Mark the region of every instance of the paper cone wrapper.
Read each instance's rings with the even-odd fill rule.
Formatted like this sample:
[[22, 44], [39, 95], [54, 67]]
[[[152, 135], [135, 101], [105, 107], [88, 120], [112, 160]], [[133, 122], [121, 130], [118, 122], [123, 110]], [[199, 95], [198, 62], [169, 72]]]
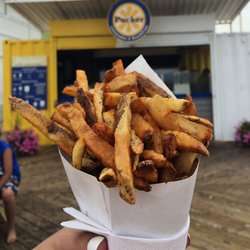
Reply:
[[[152, 185], [152, 189], [150, 192], [136, 191], [136, 205], [130, 205], [123, 201], [119, 196], [119, 192], [118, 188], [108, 188], [101, 183], [97, 181], [96, 177], [90, 175], [76, 169], [67, 161], [60, 152], [62, 161], [73, 193], [81, 211], [78, 215], [77, 220], [69, 222], [64, 222], [62, 225], [77, 229], [82, 224], [90, 226], [89, 231], [96, 232], [93, 228], [102, 230], [96, 233], [102, 233], [106, 229], [110, 249], [122, 250], [129, 249], [144, 250], [148, 249], [159, 250], [162, 243], [158, 243], [164, 239], [165, 244], [165, 249], [173, 249], [180, 250], [185, 249], [186, 240], [189, 223], [189, 214], [198, 168], [191, 177], [179, 181]], [[139, 56], [134, 62], [130, 64], [126, 70], [128, 72], [136, 71], [143, 74], [168, 92], [170, 96], [174, 97], [173, 93], [166, 86], [158, 76], [150, 67], [142, 56]], [[144, 239], [136, 245], [136, 238]], [[153, 240], [155, 247], [149, 244]], [[73, 212], [71, 215], [76, 219], [76, 215]], [[133, 240], [135, 248], [130, 245]], [[166, 248], [167, 244], [171, 248]]]

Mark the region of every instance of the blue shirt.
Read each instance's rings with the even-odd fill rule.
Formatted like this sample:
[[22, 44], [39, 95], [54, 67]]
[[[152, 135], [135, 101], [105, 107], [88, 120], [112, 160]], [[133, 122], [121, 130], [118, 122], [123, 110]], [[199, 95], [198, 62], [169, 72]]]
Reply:
[[9, 144], [2, 140], [0, 140], [0, 176], [3, 175], [4, 175], [4, 169], [3, 156], [6, 149], [11, 149], [12, 153], [12, 178], [14, 178], [18, 181], [20, 181], [21, 177], [19, 164], [18, 164], [15, 153], [14, 153]]

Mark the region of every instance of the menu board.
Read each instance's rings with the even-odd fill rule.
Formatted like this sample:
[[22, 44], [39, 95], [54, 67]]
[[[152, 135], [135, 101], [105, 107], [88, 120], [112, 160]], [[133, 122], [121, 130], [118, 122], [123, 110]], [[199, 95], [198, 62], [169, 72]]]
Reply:
[[38, 109], [41, 110], [47, 108], [47, 61], [46, 57], [14, 57], [12, 65], [12, 95], [21, 98]]

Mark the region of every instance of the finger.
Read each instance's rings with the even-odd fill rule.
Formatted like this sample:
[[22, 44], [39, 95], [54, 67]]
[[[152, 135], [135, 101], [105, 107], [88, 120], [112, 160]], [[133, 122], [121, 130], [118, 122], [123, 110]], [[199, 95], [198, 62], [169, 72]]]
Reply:
[[108, 248], [107, 249], [107, 244], [105, 238], [101, 236], [97, 236], [93, 238], [88, 242], [87, 249], [88, 250], [107, 250]]

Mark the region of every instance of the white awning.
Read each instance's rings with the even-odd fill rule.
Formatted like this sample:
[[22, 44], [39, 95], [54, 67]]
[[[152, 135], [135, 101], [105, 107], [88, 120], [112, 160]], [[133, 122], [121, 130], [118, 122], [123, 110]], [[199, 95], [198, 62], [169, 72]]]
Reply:
[[[105, 18], [111, 5], [115, 1], [111, 0], [69, 0], [71, 1], [63, 0], [4, 0], [13, 7], [20, 13], [28, 19], [35, 25], [45, 32], [48, 28], [48, 22], [54, 20], [76, 19], [81, 18]], [[187, 15], [206, 14], [215, 14], [216, 20], [220, 22], [230, 23], [234, 18], [243, 8], [247, 4], [248, 0], [145, 0], [144, 2], [147, 4], [153, 16]]]

